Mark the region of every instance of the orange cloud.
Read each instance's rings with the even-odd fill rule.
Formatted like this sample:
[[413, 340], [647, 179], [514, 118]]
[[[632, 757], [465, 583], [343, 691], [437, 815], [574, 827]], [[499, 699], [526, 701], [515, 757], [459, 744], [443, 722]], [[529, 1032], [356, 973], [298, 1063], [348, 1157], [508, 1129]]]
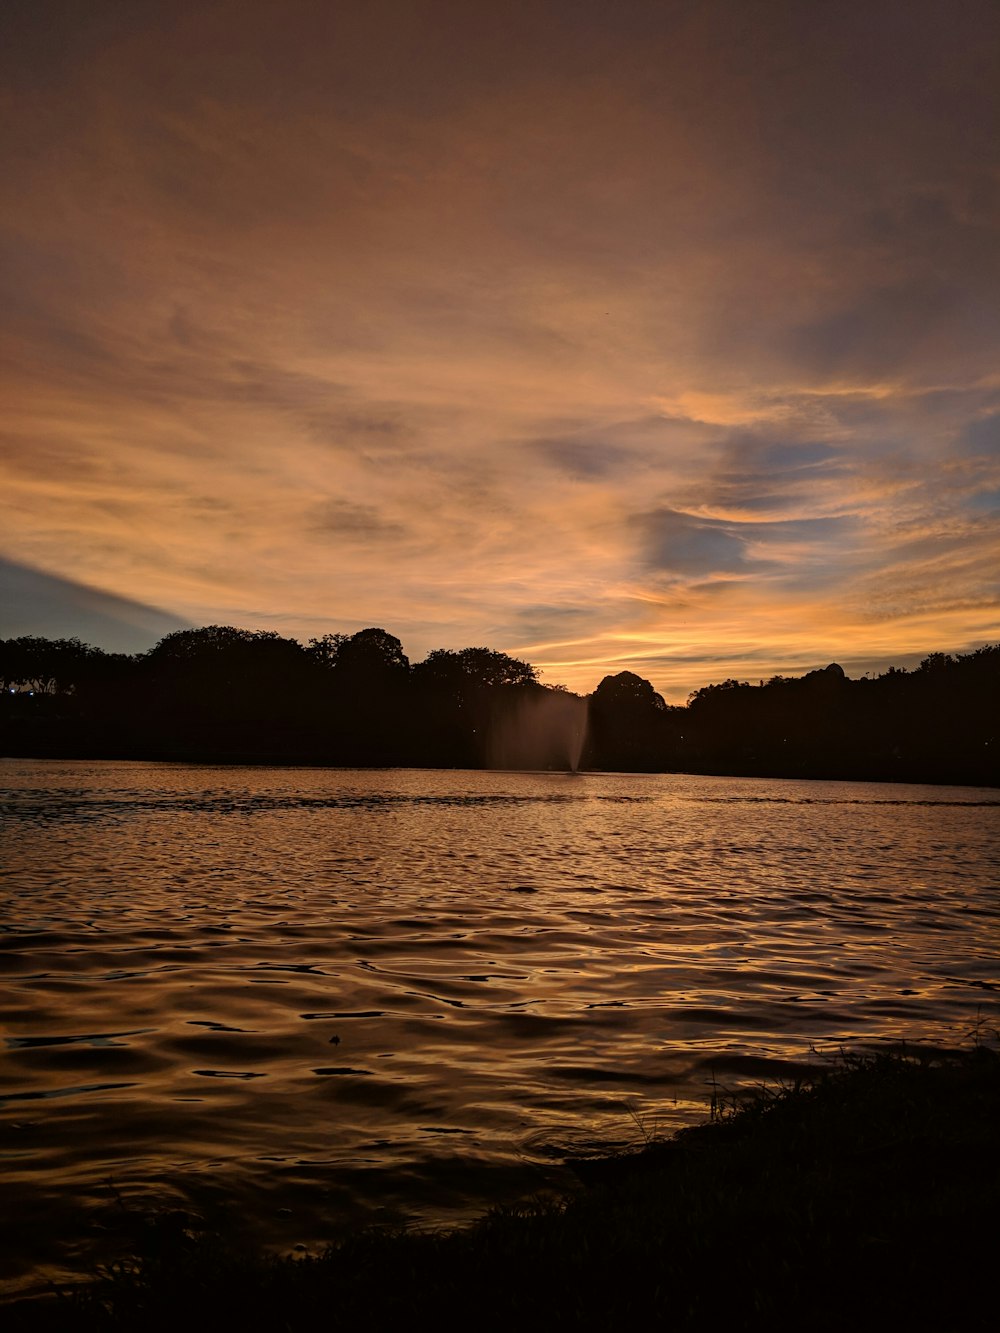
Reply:
[[210, 3], [170, 18], [95, 4], [63, 31], [27, 14], [9, 51], [8, 171], [0, 187], [8, 265], [1, 347], [10, 370], [2, 424], [6, 557], [197, 623], [230, 622], [300, 635], [384, 623], [417, 658], [433, 647], [483, 642], [532, 658], [551, 679], [590, 690], [606, 671], [634, 667], [674, 698], [721, 674], [765, 675], [837, 659], [882, 664], [936, 647], [959, 648], [1000, 634], [998, 568], [1000, 267], [995, 61], [985, 40], [996, 11], [972, 4], [944, 24], [931, 3], [830, 13], [779, 5], [773, 24], [755, 24], [744, 6], [477, 6], [376, 3], [356, 8], [293, 0], [287, 5]]

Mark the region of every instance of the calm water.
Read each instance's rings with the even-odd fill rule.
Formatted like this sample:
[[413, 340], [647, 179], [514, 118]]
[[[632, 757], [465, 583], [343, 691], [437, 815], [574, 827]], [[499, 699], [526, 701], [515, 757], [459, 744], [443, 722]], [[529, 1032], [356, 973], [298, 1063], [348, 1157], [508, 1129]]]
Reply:
[[713, 1080], [726, 1087], [789, 1075], [819, 1052], [900, 1038], [954, 1046], [978, 1023], [1000, 1027], [1000, 793], [991, 790], [693, 777], [228, 768], [7, 760], [2, 762], [0, 1213], [9, 1226], [0, 1273], [12, 1286], [77, 1270], [114, 1244], [119, 1202], [193, 1209], [214, 1223], [221, 1217], [277, 1249], [318, 1245], [345, 1224], [372, 1220], [453, 1221], [475, 1215], [491, 1202], [567, 1183], [559, 1155], [594, 1140], [632, 1141], [638, 1117], [662, 1130], [704, 1118]]

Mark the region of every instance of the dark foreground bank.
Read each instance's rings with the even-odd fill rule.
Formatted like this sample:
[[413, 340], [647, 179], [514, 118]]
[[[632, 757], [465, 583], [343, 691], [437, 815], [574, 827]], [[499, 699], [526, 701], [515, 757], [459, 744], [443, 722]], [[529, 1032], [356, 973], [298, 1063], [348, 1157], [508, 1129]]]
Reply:
[[315, 1259], [262, 1260], [231, 1250], [220, 1237], [197, 1231], [197, 1220], [177, 1214], [141, 1219], [134, 1254], [81, 1290], [6, 1308], [9, 1330], [192, 1329], [210, 1326], [268, 1330], [452, 1328], [499, 1329], [791, 1329], [898, 1328], [946, 1330], [993, 1326], [999, 1316], [995, 1267], [1000, 1228], [1000, 1054], [982, 1046], [963, 1054], [914, 1051], [846, 1060], [811, 1083], [768, 1093], [636, 1154], [576, 1162], [582, 1186], [574, 1197], [491, 1214], [473, 1228], [445, 1234], [362, 1233]]

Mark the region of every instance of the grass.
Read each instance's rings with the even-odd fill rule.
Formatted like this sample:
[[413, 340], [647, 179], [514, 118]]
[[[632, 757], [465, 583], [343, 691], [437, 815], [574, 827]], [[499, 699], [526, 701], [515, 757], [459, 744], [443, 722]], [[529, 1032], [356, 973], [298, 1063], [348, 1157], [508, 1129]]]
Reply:
[[393, 1330], [426, 1325], [434, 1330], [601, 1329], [726, 1330], [961, 1329], [993, 1326], [998, 1317], [994, 1268], [1000, 1237], [1000, 1054], [981, 1044], [963, 1054], [912, 1049], [844, 1059], [807, 1082], [758, 1092], [748, 1100], [716, 1100], [712, 1120], [661, 1142], [652, 1135], [638, 1152], [575, 1162], [583, 1187], [572, 1198], [495, 1211], [470, 1228], [444, 1233], [360, 1232], [317, 1258], [267, 1259], [240, 1252], [215, 1235], [192, 1234], [182, 1214], [150, 1220], [138, 1251], [74, 1292], [7, 1308], [7, 1330], [185, 1330], [217, 1325], [247, 1330]]

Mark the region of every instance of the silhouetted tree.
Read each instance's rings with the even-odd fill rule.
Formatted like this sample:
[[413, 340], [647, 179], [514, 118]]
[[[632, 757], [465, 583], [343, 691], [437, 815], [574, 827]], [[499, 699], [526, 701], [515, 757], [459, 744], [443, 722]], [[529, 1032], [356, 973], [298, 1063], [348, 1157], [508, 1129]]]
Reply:
[[603, 678], [589, 700], [588, 740], [584, 759], [588, 766], [611, 770], [656, 770], [671, 766], [680, 736], [672, 710], [648, 681], [632, 672], [625, 671]]
[[161, 744], [215, 752], [219, 747], [248, 754], [272, 750], [285, 729], [298, 736], [305, 722], [309, 677], [315, 666], [297, 641], [283, 638], [273, 631], [254, 631], [215, 625], [201, 629], [181, 630], [168, 635], [140, 660], [149, 700], [145, 723]]
[[336, 665], [341, 647], [352, 637], [343, 633], [328, 633], [320, 637], [310, 639], [306, 650], [308, 655], [320, 665], [331, 669]]
[[531, 684], [537, 680], [537, 670], [527, 662], [488, 648], [476, 647], [456, 651], [440, 649], [432, 651], [424, 661], [414, 668], [421, 681], [431, 682], [460, 692], [464, 690]]
[[48, 694], [71, 690], [93, 671], [93, 659], [105, 656], [101, 651], [83, 643], [78, 638], [52, 639], [36, 636], [24, 636], [0, 641], [0, 677], [3, 689]]
[[492, 751], [493, 731], [514, 701], [507, 697], [536, 684], [537, 672], [530, 664], [498, 651], [477, 647], [460, 650], [435, 650], [413, 668], [414, 691], [419, 705], [419, 744], [422, 750], [435, 756], [435, 761], [462, 766], [478, 766], [487, 761]]
[[333, 668], [340, 674], [348, 675], [359, 680], [369, 680], [373, 677], [401, 679], [409, 672], [410, 664], [399, 639], [380, 628], [367, 628], [346, 638], [339, 646]]
[[410, 664], [399, 639], [380, 628], [370, 627], [351, 635], [331, 634], [310, 642], [309, 656], [323, 667], [323, 692], [317, 703], [317, 716], [326, 749], [341, 762], [392, 764], [413, 762], [410, 734], [409, 686]]
[[[576, 697], [541, 685], [531, 664], [487, 648], [435, 651], [411, 669], [399, 639], [376, 627], [313, 639], [307, 648], [272, 632], [212, 626], [175, 632], [143, 655], [107, 654], [76, 639], [52, 640], [30, 635], [0, 641], [0, 743], [7, 754], [290, 759], [357, 764], [563, 764], [569, 751], [566, 740], [583, 719]], [[1000, 643], [962, 654], [931, 653], [911, 672], [892, 667], [880, 676], [851, 681], [836, 663], [796, 678], [778, 675], [756, 686], [732, 679], [696, 690], [685, 709], [668, 707], [649, 681], [627, 670], [604, 678], [588, 701], [589, 725], [584, 764], [589, 767], [965, 782], [1000, 784]]]

